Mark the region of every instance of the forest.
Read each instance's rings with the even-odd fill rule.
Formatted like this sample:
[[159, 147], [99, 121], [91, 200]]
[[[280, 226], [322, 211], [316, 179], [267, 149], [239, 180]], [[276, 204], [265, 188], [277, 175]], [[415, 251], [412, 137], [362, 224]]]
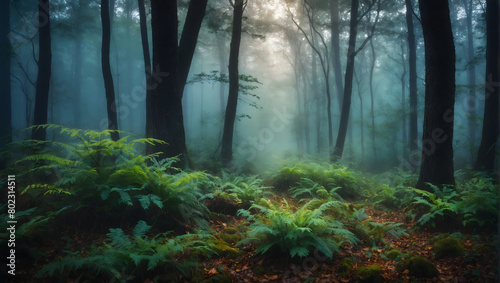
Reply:
[[500, 130], [500, 0], [25, 0], [1, 0], [0, 7], [0, 224], [1, 282], [499, 282], [499, 152], [497, 141]]

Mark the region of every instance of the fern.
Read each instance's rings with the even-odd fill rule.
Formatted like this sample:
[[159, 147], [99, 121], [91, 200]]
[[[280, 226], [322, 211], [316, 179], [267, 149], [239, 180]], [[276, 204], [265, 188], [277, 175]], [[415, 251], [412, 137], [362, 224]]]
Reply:
[[237, 245], [242, 245], [248, 243], [254, 243], [256, 246], [256, 252], [264, 254], [276, 249], [283, 253], [287, 254], [292, 258], [296, 256], [303, 257], [308, 256], [313, 249], [317, 249], [330, 258], [339, 251], [339, 247], [344, 241], [354, 244], [359, 241], [353, 234], [344, 228], [341, 222], [329, 219], [323, 216], [324, 211], [337, 204], [334, 202], [327, 202], [314, 209], [310, 209], [318, 204], [316, 201], [311, 201], [305, 204], [294, 212], [285, 199], [281, 203], [275, 204], [271, 202], [263, 200], [258, 204], [251, 205], [250, 209], [259, 209], [263, 216], [253, 215], [247, 210], [240, 210], [238, 214], [248, 217], [249, 220], [254, 221], [249, 232], [249, 238], [240, 241]]

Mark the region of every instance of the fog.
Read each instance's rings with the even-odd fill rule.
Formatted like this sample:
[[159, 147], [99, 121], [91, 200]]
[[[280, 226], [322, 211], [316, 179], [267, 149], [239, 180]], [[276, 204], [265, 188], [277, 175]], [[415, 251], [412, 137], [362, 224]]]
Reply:
[[[247, 166], [255, 171], [265, 171], [279, 159], [317, 157], [327, 160], [332, 149], [329, 145], [326, 92], [320, 59], [311, 47], [306, 37], [292, 21], [292, 16], [310, 39], [313, 31], [304, 9], [298, 1], [248, 1], [244, 14], [241, 48], [239, 59], [239, 73], [256, 78], [260, 83], [241, 83], [257, 87], [245, 95], [240, 92], [233, 144], [234, 158], [240, 166]], [[410, 141], [408, 135], [409, 120], [408, 49], [404, 1], [382, 1], [381, 13], [372, 38], [356, 56], [349, 126], [343, 161], [361, 169], [376, 171], [397, 167], [404, 169], [418, 169], [418, 158], [411, 158], [409, 143], [417, 143], [420, 149], [424, 103], [424, 45], [420, 23], [414, 19], [417, 50], [418, 140]], [[100, 3], [88, 0], [51, 0], [52, 72], [49, 100], [48, 122], [72, 128], [107, 129], [105, 90], [101, 70], [101, 40]], [[207, 168], [219, 155], [228, 89], [228, 84], [211, 79], [210, 74], [227, 74], [232, 22], [232, 8], [227, 0], [210, 1], [200, 33], [183, 98], [183, 114], [189, 158], [202, 169]], [[470, 167], [479, 146], [484, 105], [485, 31], [483, 1], [473, 2], [473, 23], [474, 61], [468, 61], [466, 14], [461, 2], [452, 1], [451, 16], [456, 52], [456, 95], [454, 135], [455, 168]], [[115, 107], [119, 122], [118, 129], [139, 137], [145, 137], [146, 87], [137, 1], [116, 0], [112, 21], [111, 65], [116, 95]], [[25, 128], [32, 125], [37, 67], [37, 6], [31, 1], [14, 1], [11, 9], [12, 79], [12, 108], [14, 137], [17, 141], [26, 138]], [[332, 64], [332, 54], [329, 6], [319, 1], [311, 1], [315, 26], [318, 30], [314, 42], [328, 65]], [[350, 1], [340, 1], [340, 63], [344, 80], [349, 35]], [[340, 109], [333, 68], [329, 66], [328, 80], [331, 94], [332, 128], [334, 143], [339, 129]], [[376, 14], [372, 10], [359, 24], [357, 42], [358, 49], [369, 34]], [[475, 101], [468, 100], [469, 84], [467, 70], [472, 63], [475, 67], [476, 92]], [[182, 29], [187, 10], [187, 1], [179, 1], [179, 34]], [[151, 37], [149, 1], [146, 0], [149, 32]], [[470, 117], [469, 106], [475, 107], [474, 116]], [[318, 34], [322, 35], [327, 45], [322, 45]], [[478, 129], [471, 137], [471, 127]], [[370, 74], [372, 62], [374, 67], [371, 81]]]

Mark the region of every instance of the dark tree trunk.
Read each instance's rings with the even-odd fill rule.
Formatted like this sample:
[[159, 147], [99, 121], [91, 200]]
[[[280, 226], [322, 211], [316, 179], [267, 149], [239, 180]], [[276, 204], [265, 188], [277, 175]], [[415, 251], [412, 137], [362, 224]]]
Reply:
[[3, 1], [0, 5], [0, 84], [1, 88], [0, 95], [1, 104], [0, 117], [0, 148], [12, 141], [11, 110], [11, 85], [10, 78], [11, 54], [9, 37], [10, 29], [10, 1]]
[[[118, 130], [118, 122], [116, 110], [116, 105], [114, 87], [110, 64], [110, 47], [111, 33], [109, 5], [109, 0], [101, 0], [101, 6], [102, 36], [102, 45], [101, 58], [102, 70], [105, 88], [106, 97], [106, 101], [108, 121], [108, 128], [111, 130]], [[120, 138], [118, 132], [114, 131], [115, 132], [111, 132], [111, 136], [112, 140], [116, 141]]]
[[338, 0], [331, 0], [330, 3], [331, 29], [332, 39], [331, 38], [332, 46], [332, 64], [335, 78], [335, 82], [339, 109], [341, 112], [343, 101], [343, 93], [344, 95], [343, 87], [341, 66], [340, 55], [340, 41], [339, 18], [339, 6]]
[[[50, 7], [49, 0], [40, 0], [38, 8], [39, 30], [39, 48], [38, 71], [36, 86], [35, 108], [34, 113], [34, 125], [42, 125], [47, 123], [47, 116], [50, 84], [52, 56], [51, 49], [50, 13]], [[32, 132], [32, 139], [39, 140], [46, 140], [46, 132], [45, 128], [34, 128]]]
[[187, 166], [187, 152], [185, 140], [185, 136], [182, 106], [182, 93], [180, 93], [178, 59], [178, 33], [177, 0], [151, 0], [153, 47], [154, 82], [152, 86], [151, 95], [150, 108], [152, 120], [151, 129], [151, 138], [156, 138], [165, 141], [167, 144], [158, 145], [150, 150], [162, 152], [161, 158], [173, 157], [177, 156], [181, 161], [175, 165], [181, 168]]
[[182, 97], [189, 72], [197, 43], [198, 36], [205, 13], [207, 4], [207, 0], [191, 0], [190, 3], [179, 45], [179, 83], [179, 90], [181, 97]]
[[243, 15], [244, 7], [244, 1], [235, 1], [234, 6], [232, 36], [230, 47], [229, 68], [228, 67], [229, 75], [229, 93], [225, 116], [223, 136], [222, 142], [221, 157], [222, 161], [225, 166], [228, 166], [232, 160], [232, 148], [234, 125], [236, 115], [239, 87], [239, 82], [238, 59], [240, 47]]
[[419, 0], [421, 17], [425, 46], [425, 64], [426, 68], [425, 77], [425, 106], [422, 145], [422, 159], [419, 179], [415, 187], [422, 189], [429, 189], [427, 182], [437, 186], [455, 185], [453, 159], [453, 132], [455, 89], [455, 50], [450, 19], [448, 1], [444, 0]]
[[495, 163], [495, 150], [499, 132], [499, 84], [500, 80], [499, 65], [500, 45], [499, 47], [500, 34], [500, 30], [498, 22], [499, 16], [499, 2], [496, 0], [486, 0], [486, 24], [487, 28], [486, 59], [485, 106], [482, 133], [482, 137], [475, 166], [476, 169], [485, 170], [493, 170]]
[[463, 0], [464, 8], [466, 12], [467, 32], [467, 50], [468, 60], [467, 58], [468, 70], [467, 77], [469, 90], [467, 102], [468, 125], [470, 145], [471, 155], [471, 164], [474, 160], [474, 156], [476, 141], [475, 123], [474, 123], [476, 116], [476, 104], [477, 102], [475, 90], [476, 90], [476, 82], [474, 56], [474, 42], [473, 40], [474, 36], [472, 22], [472, 16], [473, 18], [472, 9], [473, 4], [471, 0]]
[[342, 156], [347, 132], [349, 115], [350, 109], [353, 84], [354, 64], [357, 32], [359, 0], [353, 0], [351, 4], [350, 27], [349, 44], [347, 56], [347, 61], [345, 77], [345, 84], [339, 130], [333, 154], [331, 157], [333, 161], [339, 160]]
[[407, 127], [406, 122], [407, 118], [406, 109], [406, 77], [407, 69], [405, 61], [405, 53], [404, 44], [402, 41], [401, 46], [401, 60], [403, 68], [403, 72], [400, 77], [401, 87], [402, 100], [401, 104], [402, 114], [402, 152], [404, 156], [406, 156], [407, 148], [406, 150], [407, 144]]
[[416, 52], [416, 45], [414, 32], [413, 17], [413, 10], [411, 0], [405, 0], [406, 8], [406, 18], [408, 34], [408, 43], [409, 65], [409, 89], [410, 111], [409, 139], [410, 152], [414, 152], [418, 149], [417, 144], [417, 136], [418, 132], [417, 125], [417, 87]]
[[[154, 81], [152, 81], [152, 71], [150, 49], [149, 45], [147, 25], [147, 19], [144, 0], [138, 0], [138, 4], [140, 23], [141, 40], [142, 44], [143, 55], [145, 71], [146, 87], [146, 137], [153, 137], [152, 128], [152, 119], [151, 102], [152, 88]], [[147, 144], [146, 152], [152, 152], [153, 150], [150, 144]]]

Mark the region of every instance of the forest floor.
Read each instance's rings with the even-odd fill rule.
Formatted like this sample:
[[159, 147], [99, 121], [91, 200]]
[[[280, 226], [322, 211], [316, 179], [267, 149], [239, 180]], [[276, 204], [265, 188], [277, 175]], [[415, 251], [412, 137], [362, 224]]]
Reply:
[[[460, 234], [465, 252], [464, 256], [449, 258], [435, 259], [432, 246], [433, 239], [444, 233], [413, 229], [414, 221], [405, 221], [405, 211], [380, 211], [366, 204], [365, 211], [369, 221], [380, 223], [393, 222], [402, 224], [407, 233], [398, 238], [386, 234], [382, 245], [369, 248], [366, 243], [355, 246], [344, 244], [341, 248], [341, 252], [330, 259], [318, 254], [306, 258], [292, 259], [278, 256], [256, 255], [253, 244], [237, 247], [243, 253], [236, 257], [216, 257], [202, 261], [200, 265], [204, 273], [204, 282], [363, 282], [355, 279], [354, 275], [358, 267], [376, 265], [382, 268], [383, 281], [367, 281], [371, 282], [496, 282], [494, 278], [498, 278], [493, 232], [488, 233]], [[41, 278], [35, 281], [29, 279], [34, 273], [52, 260], [62, 258], [61, 250], [81, 251], [93, 245], [102, 245], [106, 238], [104, 233], [83, 232], [72, 229], [54, 232], [54, 237], [45, 240], [37, 250], [53, 256], [44, 255], [43, 260], [36, 260], [25, 270], [18, 270], [15, 282], [63, 282], [47, 278]], [[389, 249], [397, 249], [404, 253], [425, 257], [435, 264], [439, 272], [439, 276], [431, 279], [419, 279], [410, 275], [408, 269], [402, 268], [400, 262], [405, 259], [389, 260], [386, 255]], [[210, 227], [216, 236], [224, 234], [229, 230], [241, 227], [247, 219], [239, 216], [225, 215], [224, 219], [210, 220]], [[345, 269], [343, 263], [345, 258], [353, 259], [353, 265]], [[64, 282], [80, 282], [77, 277]], [[66, 245], [68, 237], [72, 239], [70, 248]], [[235, 247], [236, 241], [228, 241], [230, 246]], [[178, 278], [179, 282], [195, 282]], [[26, 262], [20, 257], [21, 264], [26, 267]], [[164, 282], [148, 280], [142, 282]]]
[[[388, 235], [384, 237], [385, 247], [377, 247], [369, 248], [362, 244], [357, 246], [344, 245], [339, 254], [330, 259], [317, 254], [313, 256], [297, 260], [288, 260], [278, 256], [274, 257], [255, 255], [255, 250], [251, 244], [239, 249], [246, 251], [244, 255], [237, 259], [217, 258], [202, 263], [205, 273], [205, 278], [212, 278], [218, 274], [229, 274], [233, 282], [358, 282], [353, 277], [357, 268], [363, 266], [379, 265], [383, 270], [382, 275], [385, 282], [497, 282], [495, 278], [498, 278], [496, 256], [493, 233], [469, 234], [460, 234], [463, 239], [462, 244], [466, 251], [464, 256], [459, 257], [436, 259], [433, 254], [432, 241], [444, 233], [413, 229], [414, 221], [405, 221], [405, 211], [380, 211], [367, 206], [365, 212], [369, 216], [369, 220], [380, 223], [392, 222], [401, 224], [409, 233], [398, 238]], [[402, 252], [430, 259], [436, 266], [439, 272], [439, 276], [431, 279], [419, 279], [410, 275], [408, 269], [401, 268], [400, 261], [405, 259], [390, 260], [384, 254], [388, 249], [396, 249]], [[211, 227], [221, 235], [229, 228], [237, 228], [246, 218], [227, 215], [228, 221], [212, 221]], [[355, 259], [354, 265], [345, 273], [342, 260], [347, 257]]]

